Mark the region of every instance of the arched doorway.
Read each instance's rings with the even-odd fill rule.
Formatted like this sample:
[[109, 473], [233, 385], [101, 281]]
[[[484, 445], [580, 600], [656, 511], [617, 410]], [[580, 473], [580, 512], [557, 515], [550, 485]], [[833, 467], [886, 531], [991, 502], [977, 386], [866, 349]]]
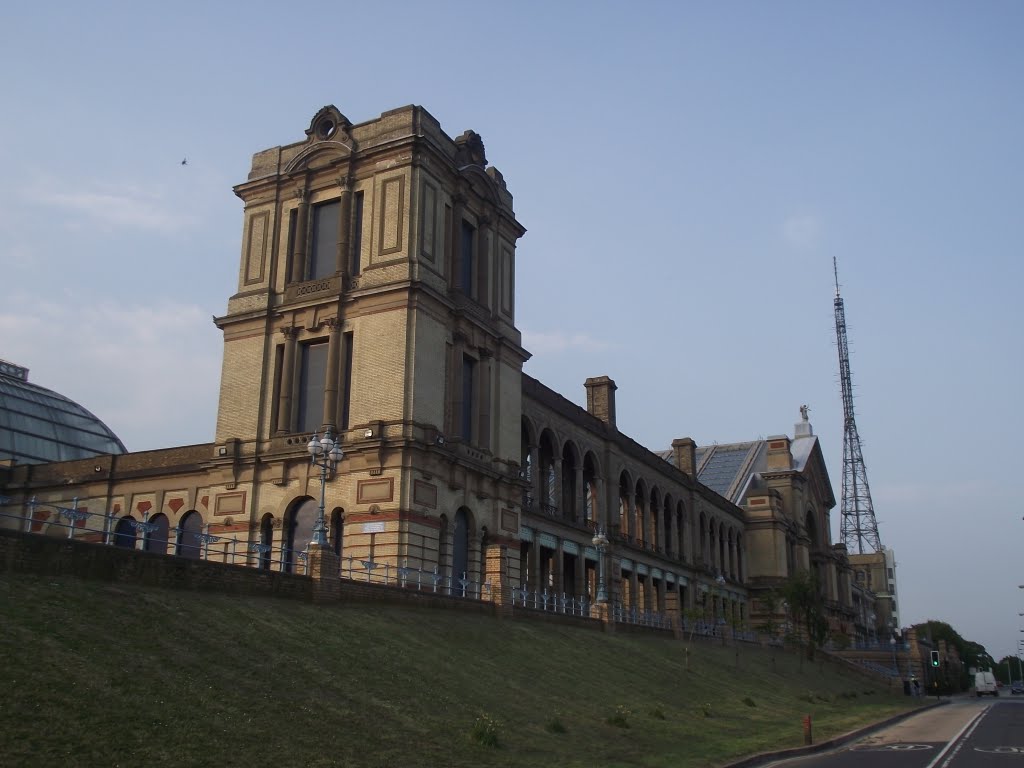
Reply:
[[453, 584], [468, 572], [469, 558], [469, 548], [470, 526], [469, 513], [465, 508], [461, 508], [455, 513], [452, 547], [452, 576]]
[[284, 570], [288, 572], [297, 572], [298, 553], [306, 550], [312, 538], [313, 532], [313, 526], [319, 513], [319, 505], [316, 500], [308, 497], [296, 501], [286, 516], [286, 528], [285, 551], [283, 559], [285, 565]]
[[189, 510], [181, 519], [178, 526], [178, 533], [176, 554], [185, 558], [199, 559], [202, 553], [200, 537], [203, 524], [200, 514], [194, 510]]
[[340, 558], [343, 551], [343, 540], [344, 510], [340, 508], [336, 508], [331, 512], [330, 529], [330, 543], [335, 554]]
[[114, 545], [122, 548], [133, 549], [136, 545], [136, 531], [133, 518], [127, 516], [119, 519], [114, 529]]
[[152, 530], [146, 537], [144, 547], [146, 551], [167, 555], [169, 536], [169, 521], [166, 515], [159, 513], [149, 519], [149, 523], [155, 527]]

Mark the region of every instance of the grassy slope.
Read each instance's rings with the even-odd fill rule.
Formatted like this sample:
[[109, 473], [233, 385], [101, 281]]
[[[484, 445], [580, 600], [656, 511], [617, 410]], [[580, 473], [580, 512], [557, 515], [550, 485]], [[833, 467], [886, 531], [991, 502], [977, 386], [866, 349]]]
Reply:
[[[684, 643], [647, 635], [611, 634], [523, 621], [503, 621], [456, 612], [359, 605], [322, 607], [272, 598], [242, 598], [106, 584], [0, 575], [0, 764], [13, 765], [482, 766], [708, 766], [755, 751], [801, 744], [801, 717], [812, 713], [818, 742], [906, 707], [906, 699], [885, 694], [878, 685], [781, 653], [694, 643], [687, 668]], [[481, 712], [498, 721], [498, 748], [483, 746], [470, 735]], [[625, 728], [606, 722], [621, 707], [628, 711]], [[556, 718], [565, 732], [552, 732]]]

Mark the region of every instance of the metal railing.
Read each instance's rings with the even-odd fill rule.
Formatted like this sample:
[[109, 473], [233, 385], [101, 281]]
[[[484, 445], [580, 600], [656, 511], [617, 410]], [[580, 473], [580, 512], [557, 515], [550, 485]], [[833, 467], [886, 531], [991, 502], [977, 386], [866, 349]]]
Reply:
[[560, 594], [551, 592], [546, 589], [542, 591], [530, 591], [526, 584], [512, 590], [513, 602], [516, 606], [548, 612], [579, 616], [589, 617], [592, 603], [587, 597], [570, 595], [564, 592]]
[[[159, 526], [149, 521], [147, 513], [141, 522], [128, 515], [110, 515], [75, 509], [77, 498], [69, 508], [29, 500], [25, 514], [12, 514], [2, 508], [13, 503], [10, 497], [0, 496], [0, 520], [14, 521], [12, 528], [24, 533], [53, 537], [55, 529], [68, 539], [200, 560], [308, 575], [308, 552], [304, 549], [277, 547], [267, 543], [251, 542], [232, 536], [222, 536], [209, 533], [207, 523], [200, 532], [177, 527], [167, 529], [167, 538], [160, 536]], [[459, 578], [443, 574], [435, 567], [432, 571], [349, 556], [341, 558], [338, 577], [352, 581], [380, 584], [449, 596], [480, 600], [491, 600], [491, 584], [470, 579], [465, 571]], [[45, 507], [46, 518], [39, 518], [36, 511]], [[130, 531], [117, 529], [123, 524]]]

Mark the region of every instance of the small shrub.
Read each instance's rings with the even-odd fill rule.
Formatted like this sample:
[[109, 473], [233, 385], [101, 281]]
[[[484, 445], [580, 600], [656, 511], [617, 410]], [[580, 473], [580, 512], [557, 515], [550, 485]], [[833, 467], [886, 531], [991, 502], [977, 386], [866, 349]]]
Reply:
[[661, 720], [665, 720], [666, 717], [661, 707], [654, 707], [650, 712], [650, 716], [655, 719]]
[[712, 716], [711, 706], [710, 703], [705, 703], [702, 707], [702, 712], [704, 717], [707, 718], [713, 717]]
[[629, 715], [631, 714], [630, 711], [620, 704], [616, 708], [615, 712], [606, 719], [606, 723], [620, 728], [629, 728], [630, 726], [628, 720]]
[[499, 723], [494, 719], [485, 713], [481, 713], [475, 721], [471, 730], [471, 737], [475, 741], [483, 746], [494, 748], [499, 746], [498, 732], [499, 728]]
[[751, 697], [748, 696], [743, 699], [743, 703], [749, 707], [756, 707], [756, 704]]
[[544, 727], [547, 732], [555, 734], [562, 734], [567, 732], [567, 728], [559, 716], [557, 715], [546, 723]]
[[808, 692], [808, 693], [800, 695], [797, 698], [802, 701], [813, 704], [815, 699], [813, 693]]

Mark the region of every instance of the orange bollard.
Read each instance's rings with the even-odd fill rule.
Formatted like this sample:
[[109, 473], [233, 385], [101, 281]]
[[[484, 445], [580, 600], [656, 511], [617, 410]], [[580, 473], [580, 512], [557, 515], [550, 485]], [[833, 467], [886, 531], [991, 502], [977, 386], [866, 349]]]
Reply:
[[806, 715], [803, 719], [803, 723], [804, 741], [805, 745], [810, 745], [813, 743], [812, 730], [812, 719], [810, 715]]

